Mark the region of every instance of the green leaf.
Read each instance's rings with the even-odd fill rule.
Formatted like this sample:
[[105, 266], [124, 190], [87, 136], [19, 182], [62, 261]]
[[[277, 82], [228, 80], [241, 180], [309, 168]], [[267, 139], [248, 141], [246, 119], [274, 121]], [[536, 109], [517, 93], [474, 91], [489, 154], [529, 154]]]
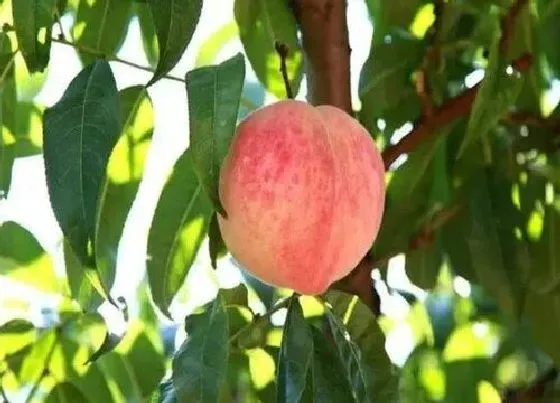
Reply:
[[479, 386], [481, 381], [493, 379], [494, 374], [492, 361], [482, 358], [471, 358], [473, 359], [457, 360], [443, 363], [446, 377], [446, 401], [454, 402], [475, 403], [480, 402]]
[[176, 403], [178, 402], [176, 394], [175, 389], [171, 380], [166, 381], [161, 383], [158, 388], [154, 393], [151, 400], [151, 403]]
[[134, 4], [140, 27], [143, 49], [149, 64], [153, 68], [155, 68], [158, 62], [158, 45], [154, 21], [150, 8], [147, 1], [135, 1]]
[[297, 36], [296, 20], [286, 1], [268, 0], [253, 1], [249, 0], [236, 0], [234, 8], [235, 19], [239, 28], [239, 34], [248, 58], [259, 80], [267, 90], [279, 98], [284, 98], [286, 95], [284, 82], [280, 70], [280, 59], [275, 48], [275, 43], [279, 42], [288, 46], [289, 52], [286, 63], [289, 80], [294, 94], [298, 93], [303, 73], [302, 69], [303, 59]]
[[560, 240], [560, 207], [553, 204], [546, 204], [542, 209], [536, 209], [532, 212], [528, 226], [541, 226], [540, 231], [539, 238], [529, 243], [531, 258], [530, 287], [538, 293], [549, 292], [557, 289], [560, 285], [560, 248], [558, 247]]
[[213, 213], [212, 216], [209, 227], [209, 250], [212, 267], [215, 269], [217, 268], [217, 262], [218, 258], [222, 257], [227, 254], [227, 249], [225, 244], [222, 238], [217, 216], [217, 213]]
[[302, 401], [323, 402], [330, 402], [334, 403], [354, 401], [353, 395], [347, 380], [339, 375], [344, 371], [338, 358], [338, 354], [331, 341], [315, 327], [310, 327], [313, 340], [313, 354], [309, 370], [306, 387]]
[[[332, 307], [327, 309], [327, 319], [338, 351], [338, 355], [344, 367], [346, 376], [352, 388], [356, 401], [368, 401], [393, 402], [398, 401], [398, 380], [385, 349], [385, 337], [371, 310], [356, 297], [340, 292], [332, 290], [325, 297]], [[346, 337], [346, 331], [350, 337]]]
[[442, 254], [438, 242], [432, 242], [430, 245], [416, 249], [406, 254], [406, 272], [411, 282], [417, 286], [427, 290], [432, 289], [435, 285], [442, 261]]
[[6, 34], [0, 31], [0, 74], [5, 74], [4, 79], [0, 81], [0, 199], [8, 193], [11, 181], [13, 163], [15, 159], [15, 145], [11, 139], [8, 139], [7, 128], [12, 122], [14, 118], [13, 109], [16, 102], [16, 95], [14, 85], [14, 67], [13, 69], [15, 55], [13, 52], [10, 37]]
[[502, 310], [507, 314], [516, 317], [518, 311], [514, 283], [515, 274], [508, 273], [508, 269], [513, 271], [514, 267], [505, 265], [505, 257], [500, 238], [499, 228], [497, 226], [497, 218], [493, 211], [493, 206], [491, 205], [492, 197], [489, 191], [489, 183], [485, 173], [480, 171], [476, 184], [472, 187], [469, 203], [469, 224], [466, 230], [466, 245], [470, 253], [470, 258], [474, 270], [479, 281], [493, 296]]
[[226, 45], [238, 35], [238, 29], [236, 24], [234, 21], [230, 21], [222, 26], [217, 30], [207, 37], [205, 41], [200, 46], [195, 62], [195, 67], [201, 67], [207, 65], [213, 64], [217, 58], [219, 53], [224, 47]]
[[15, 319], [0, 325], [0, 362], [4, 361], [8, 362], [10, 369], [14, 370], [9, 364], [9, 358], [19, 352], [23, 351], [34, 343], [38, 337], [38, 333], [32, 323], [26, 321], [21, 319]]
[[230, 306], [234, 305], [243, 306], [248, 306], [248, 292], [246, 287], [244, 284], [240, 284], [233, 288], [220, 288], [219, 292], [223, 299], [225, 306]]
[[12, 2], [13, 20], [19, 47], [23, 56], [28, 70], [32, 73], [44, 71], [48, 64], [50, 55], [52, 25], [54, 21], [53, 17], [55, 6], [54, 0], [20, 0]]
[[313, 347], [313, 339], [311, 331], [303, 315], [303, 311], [297, 298], [293, 297], [289, 305], [284, 328], [282, 342], [279, 354], [277, 376], [277, 402], [294, 402], [299, 401], [303, 394], [306, 384], [306, 377], [312, 361]]
[[41, 257], [44, 253], [43, 248], [35, 238], [32, 233], [17, 223], [12, 221], [6, 221], [0, 225], [0, 257], [10, 259], [14, 261], [18, 264], [28, 264]]
[[164, 186], [156, 208], [149, 233], [147, 249], [148, 254], [147, 269], [152, 298], [156, 306], [166, 314], [173, 297], [182, 285], [186, 275], [192, 264], [205, 235], [212, 210], [211, 204], [204, 194], [193, 169], [189, 149], [176, 162], [172, 175]]
[[172, 69], [180, 59], [191, 40], [201, 14], [202, 6], [202, 0], [174, 0], [170, 2], [163, 0], [148, 0], [155, 26], [159, 47], [159, 60], [153, 77], [147, 85], [151, 85]]
[[114, 282], [117, 263], [118, 247], [129, 211], [135, 199], [140, 182], [143, 176], [145, 162], [153, 134], [154, 116], [152, 103], [146, 90], [141, 85], [120, 91], [119, 95], [121, 108], [122, 133], [110, 156], [107, 169], [108, 174], [102, 192], [96, 234], [96, 262], [99, 275], [106, 289], [110, 289]]
[[105, 338], [103, 342], [99, 348], [91, 355], [87, 361], [87, 363], [94, 362], [106, 354], [114, 350], [118, 345], [122, 339], [122, 337], [118, 335], [111, 333], [107, 330]]
[[108, 159], [111, 152], [118, 139], [120, 126], [119, 117], [119, 101], [115, 80], [109, 65], [106, 61], [96, 61], [83, 70], [72, 81], [59, 102], [45, 111], [43, 136], [44, 148], [45, 171], [51, 204], [56, 218], [64, 234], [80, 261], [85, 264], [89, 263], [94, 247], [99, 198]]
[[100, 286], [96, 271], [92, 267], [84, 266], [77, 257], [67, 239], [63, 239], [63, 253], [67, 279], [72, 298], [78, 302], [85, 311], [95, 311], [103, 302], [107, 295], [103, 290], [99, 290]]
[[46, 399], [46, 403], [64, 403], [81, 402], [85, 403], [91, 401], [75, 386], [69, 382], [64, 382], [56, 385], [50, 392]]
[[221, 165], [229, 150], [232, 138], [235, 132], [240, 99], [245, 77], [245, 64], [243, 55], [239, 53], [221, 64], [197, 69], [188, 73], [186, 77], [189, 106], [190, 138], [190, 148], [194, 168], [206, 193], [212, 201], [215, 209], [225, 217], [224, 211], [220, 201], [218, 189], [220, 170]]
[[[117, 353], [123, 356], [129, 369], [131, 378], [135, 379], [143, 397], [150, 396], [164, 375], [165, 373], [166, 363], [163, 349], [163, 345], [157, 324], [144, 321], [135, 321], [130, 324], [127, 332], [117, 347], [114, 353]], [[144, 365], [147, 361], [151, 364], [148, 366]], [[102, 361], [106, 356], [99, 360]]]
[[173, 384], [179, 401], [217, 402], [219, 391], [226, 378], [228, 359], [228, 319], [220, 296], [218, 295], [211, 307], [204, 315], [204, 321], [200, 321], [198, 325], [183, 344], [173, 359]]
[[413, 22], [418, 9], [425, 1], [421, 0], [399, 1], [388, 2], [380, 0], [366, 0], [369, 11], [375, 22], [375, 31], [374, 40], [379, 44], [392, 28], [408, 29]]
[[118, 388], [119, 394], [122, 400], [120, 401], [135, 402], [141, 402], [143, 398], [142, 391], [137, 379], [134, 376], [134, 370], [130, 362], [127, 361], [126, 358], [119, 354], [112, 353], [105, 355], [98, 360], [97, 364], [100, 369], [105, 375], [109, 379], [115, 384], [115, 388]]
[[560, 335], [560, 329], [556, 326], [551, 326], [551, 324], [556, 323], [560, 320], [560, 296], [558, 293], [544, 294], [540, 295], [536, 293], [530, 292], [526, 295], [525, 306], [525, 314], [530, 324], [531, 333], [536, 343], [555, 361], [557, 365], [560, 365], [560, 346], [558, 342]]
[[50, 292], [61, 292], [63, 287], [63, 283], [56, 272], [50, 255], [46, 253], [30, 231], [11, 221], [6, 221], [0, 227], [0, 275], [8, 276], [11, 279], [43, 291]]
[[505, 63], [501, 58], [499, 49], [500, 37], [499, 32], [496, 32], [490, 52], [488, 63], [484, 78], [477, 93], [468, 122], [466, 132], [458, 154], [458, 159], [463, 155], [466, 148], [476, 140], [486, 137], [490, 130], [496, 125], [503, 115], [515, 102], [521, 90], [523, 82], [519, 75], [514, 72], [508, 75]]
[[[364, 64], [360, 73], [359, 84], [359, 95], [362, 106], [359, 115], [359, 120], [372, 134], [378, 132], [377, 119], [386, 119], [386, 131], [391, 132], [413, 118], [420, 112], [420, 103], [411, 79], [411, 74], [417, 67], [422, 59], [425, 47], [424, 42], [401, 33], [394, 33], [389, 42], [372, 45], [368, 58]], [[397, 119], [391, 118], [390, 113], [395, 109], [402, 112]]]
[[[86, 48], [99, 52], [99, 55], [105, 55], [110, 56], [115, 55], [124, 42], [127, 32], [128, 24], [131, 16], [133, 0], [97, 0], [95, 1], [80, 1], [77, 13], [75, 25], [73, 27], [73, 34], [78, 44]], [[85, 65], [89, 64], [94, 60], [92, 55], [87, 52], [81, 52], [81, 57]]]

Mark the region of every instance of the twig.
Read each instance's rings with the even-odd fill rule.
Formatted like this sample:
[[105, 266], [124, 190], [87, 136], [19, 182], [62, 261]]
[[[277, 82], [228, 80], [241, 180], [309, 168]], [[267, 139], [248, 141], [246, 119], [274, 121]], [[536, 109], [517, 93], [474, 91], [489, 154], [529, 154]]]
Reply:
[[[447, 101], [440, 107], [436, 109], [431, 117], [423, 116], [415, 123], [414, 128], [408, 135], [404, 137], [396, 144], [388, 146], [383, 152], [383, 160], [387, 169], [400, 155], [407, 153], [413, 150], [420, 144], [431, 136], [437, 134], [438, 129], [442, 128], [460, 117], [467, 116], [470, 112], [477, 93], [480, 87], [480, 82], [477, 85], [465, 91], [461, 94]], [[529, 68], [532, 62], [532, 55], [526, 54], [513, 61], [512, 65], [516, 70], [522, 73], [526, 72]]]
[[276, 41], [275, 44], [275, 49], [279, 56], [280, 60], [280, 71], [281, 71], [286, 90], [286, 95], [288, 99], [293, 99], [294, 97], [289, 78], [287, 68], [287, 60], [289, 52], [289, 48], [286, 44]]
[[[52, 38], [52, 41], [58, 43], [70, 46], [82, 52], [110, 61], [121, 63], [137, 69], [152, 73], [155, 73], [153, 68], [139, 64], [110, 55], [104, 53], [95, 49], [90, 48], [86, 46], [60, 38]], [[247, 98], [241, 97], [241, 104], [248, 109], [253, 110], [257, 109], [258, 106]], [[167, 74], [162, 76], [163, 78], [186, 84], [186, 79]]]
[[428, 40], [430, 44], [425, 54], [420, 68], [416, 73], [415, 86], [416, 84], [416, 91], [422, 103], [424, 116], [429, 118], [433, 116], [435, 110], [434, 95], [430, 84], [428, 72], [434, 64], [437, 70], [440, 66], [441, 46], [440, 34], [445, 4], [443, 0], [434, 0], [434, 11], [435, 19], [432, 28], [429, 32], [429, 36]]
[[517, 0], [510, 8], [507, 13], [502, 19], [500, 24], [501, 28], [501, 38], [499, 46], [499, 49], [502, 55], [506, 55], [508, 50], [511, 39], [516, 26], [517, 19], [523, 8], [528, 4], [528, 0]]

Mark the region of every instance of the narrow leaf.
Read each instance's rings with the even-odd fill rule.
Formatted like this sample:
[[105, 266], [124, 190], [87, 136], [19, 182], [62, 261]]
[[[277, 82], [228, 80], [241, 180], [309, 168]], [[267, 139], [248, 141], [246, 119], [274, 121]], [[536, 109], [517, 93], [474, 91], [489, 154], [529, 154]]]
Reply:
[[18, 264], [29, 264], [43, 255], [44, 251], [42, 247], [30, 231], [29, 231], [17, 223], [12, 221], [6, 221], [0, 225], [0, 257], [12, 260]]
[[314, 327], [310, 327], [313, 339], [313, 358], [309, 370], [308, 379], [305, 392], [302, 401], [325, 402], [339, 403], [340, 402], [353, 402], [354, 400], [349, 384], [346, 378], [340, 374], [344, 371], [338, 358], [338, 354], [331, 341], [318, 329]]
[[151, 142], [153, 131], [154, 115], [152, 103], [146, 90], [141, 85], [120, 91], [119, 95], [121, 108], [122, 133], [110, 156], [107, 169], [107, 176], [102, 191], [96, 234], [96, 262], [99, 275], [105, 289], [110, 289], [113, 284], [115, 277], [119, 244], [130, 209], [134, 201], [144, 170], [144, 165]]
[[277, 382], [277, 402], [295, 402], [299, 401], [303, 394], [306, 384], [306, 377], [311, 364], [313, 351], [313, 340], [311, 331], [303, 315], [303, 311], [297, 298], [292, 297], [288, 309], [278, 361]]
[[222, 238], [218, 222], [217, 213], [213, 213], [212, 216], [209, 227], [209, 250], [212, 267], [217, 270], [217, 262], [218, 258], [222, 257], [227, 253], [227, 249]]
[[[344, 367], [346, 376], [352, 388], [355, 400], [359, 402], [396, 402], [398, 395], [398, 380], [385, 349], [385, 337], [371, 310], [356, 297], [337, 291], [329, 291], [327, 298], [332, 307], [327, 310], [327, 316], [330, 328], [338, 351], [338, 355]], [[347, 331], [350, 338], [345, 336]]]
[[11, 42], [9, 37], [6, 33], [0, 32], [0, 74], [4, 74], [4, 78], [0, 82], [0, 199], [6, 196], [10, 187], [13, 163], [15, 159], [15, 147], [14, 140], [9, 141], [8, 136], [4, 132], [14, 119], [13, 108], [16, 103], [16, 94], [13, 89], [14, 77], [14, 69], [13, 67], [15, 55], [13, 52]]
[[204, 320], [199, 321], [198, 325], [183, 344], [173, 359], [173, 383], [178, 401], [214, 402], [218, 401], [218, 393], [226, 378], [228, 359], [228, 318], [220, 296], [218, 295], [211, 307], [204, 315]]
[[193, 166], [206, 193], [212, 201], [214, 207], [220, 214], [225, 215], [223, 208], [220, 202], [218, 189], [220, 169], [223, 160], [228, 153], [232, 138], [235, 132], [240, 99], [245, 77], [245, 63], [242, 54], [238, 54], [219, 65], [199, 68], [188, 73], [186, 77], [189, 103], [190, 138]]
[[519, 75], [515, 73], [508, 73], [505, 64], [501, 57], [499, 47], [500, 35], [496, 34], [490, 51], [488, 63], [484, 78], [477, 93], [469, 119], [464, 139], [459, 151], [458, 157], [462, 156], [466, 148], [475, 141], [485, 137], [488, 133], [497, 123], [503, 115], [515, 102], [522, 88], [523, 81]]
[[435, 286], [437, 278], [442, 261], [442, 255], [438, 240], [436, 240], [429, 245], [421, 247], [406, 254], [406, 272], [411, 282], [417, 286], [427, 290], [431, 289]]
[[54, 22], [53, 18], [55, 6], [55, 0], [18, 0], [12, 2], [12, 7], [14, 26], [16, 33], [18, 44], [24, 58], [27, 68], [31, 73], [42, 72], [48, 65], [50, 54], [52, 26]]
[[45, 112], [43, 137], [44, 149], [45, 170], [50, 199], [55, 216], [65, 237], [82, 263], [87, 264], [91, 259], [91, 251], [94, 247], [96, 224], [101, 187], [110, 153], [117, 141], [120, 127], [118, 94], [114, 78], [108, 62], [99, 60], [91, 64], [74, 78], [65, 92], [61, 100]]
[[148, 254], [147, 267], [148, 278], [154, 303], [166, 314], [173, 297], [182, 285], [186, 275], [192, 264], [205, 235], [212, 209], [209, 200], [205, 197], [192, 166], [189, 149], [179, 159], [175, 165], [172, 175], [164, 187], [157, 206], [149, 233], [147, 250]]
[[162, 0], [148, 0], [154, 21], [159, 48], [159, 60], [153, 77], [147, 85], [151, 85], [172, 69], [180, 59], [191, 40], [201, 14], [202, 6], [202, 0], [174, 0], [170, 1]]
[[238, 34], [238, 29], [236, 24], [234, 21], [230, 21], [222, 26], [208, 37], [201, 45], [195, 61], [195, 67], [200, 67], [211, 64], [215, 62], [219, 53], [231, 40], [235, 39]]
[[69, 382], [63, 382], [56, 385], [50, 392], [46, 399], [46, 403], [62, 403], [81, 402], [85, 403], [91, 401], [75, 386]]
[[288, 46], [289, 50], [287, 61], [287, 71], [293, 92], [297, 95], [302, 77], [302, 65], [303, 59], [297, 36], [296, 20], [286, 1], [268, 0], [261, 0], [256, 2], [249, 0], [236, 0], [234, 8], [235, 18], [239, 28], [239, 34], [249, 60], [259, 80], [271, 93], [280, 98], [286, 97], [284, 82], [280, 70], [280, 60], [275, 48], [275, 43], [279, 42]]

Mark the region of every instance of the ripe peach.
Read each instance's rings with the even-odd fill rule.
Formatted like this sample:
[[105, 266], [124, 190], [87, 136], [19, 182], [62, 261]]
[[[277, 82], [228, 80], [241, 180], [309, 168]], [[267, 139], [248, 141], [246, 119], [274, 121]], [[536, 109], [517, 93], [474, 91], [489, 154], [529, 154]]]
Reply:
[[377, 236], [384, 207], [385, 198], [384, 165], [374, 142], [365, 129], [355, 120], [340, 109], [330, 106], [314, 107], [301, 101], [285, 100], [262, 108], [252, 113], [241, 122], [220, 172], [220, 198], [228, 217], [218, 217], [220, 229], [225, 243], [234, 258], [249, 272], [270, 285], [292, 289], [302, 294], [314, 295], [323, 293], [335, 281], [347, 275], [366, 253]]

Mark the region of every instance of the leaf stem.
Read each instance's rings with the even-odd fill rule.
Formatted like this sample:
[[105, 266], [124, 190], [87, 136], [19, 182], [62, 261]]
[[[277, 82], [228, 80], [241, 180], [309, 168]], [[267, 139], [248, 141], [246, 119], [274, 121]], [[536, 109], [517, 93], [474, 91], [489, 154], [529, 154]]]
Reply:
[[288, 99], [294, 99], [294, 95], [291, 86], [288, 74], [287, 67], [287, 60], [289, 52], [289, 48], [286, 44], [276, 41], [275, 44], [275, 49], [278, 54], [280, 58], [280, 71], [281, 71], [286, 90], [286, 94]]
[[[52, 38], [53, 42], [65, 45], [70, 46], [82, 52], [111, 61], [117, 62], [137, 69], [152, 73], [156, 71], [150, 67], [142, 65], [137, 63], [114, 56], [108, 55], [98, 50], [61, 38]], [[255, 110], [259, 106], [247, 98], [241, 97], [241, 104], [246, 108], [250, 110]], [[186, 79], [167, 74], [162, 76], [162, 78], [186, 84]]]

